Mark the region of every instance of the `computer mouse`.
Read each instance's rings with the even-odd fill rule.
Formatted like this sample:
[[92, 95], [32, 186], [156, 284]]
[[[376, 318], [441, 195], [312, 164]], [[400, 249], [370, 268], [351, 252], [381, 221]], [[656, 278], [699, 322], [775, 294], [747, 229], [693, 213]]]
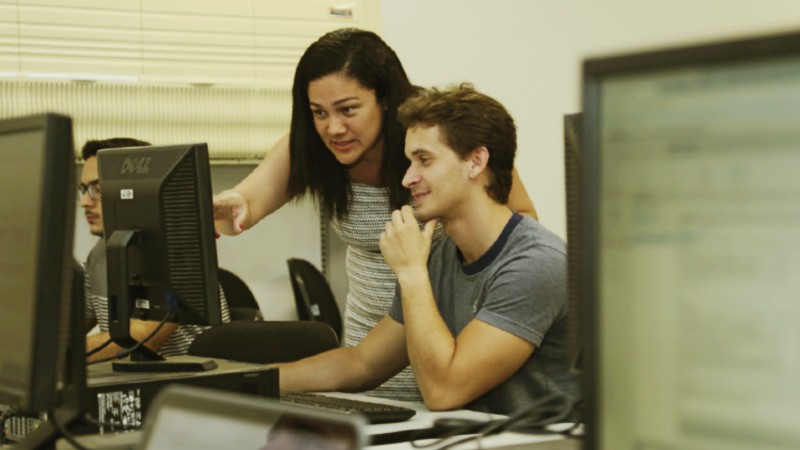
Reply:
[[476, 432], [487, 425], [487, 421], [478, 420], [453, 417], [444, 417], [436, 419], [433, 423], [433, 429], [450, 430], [458, 430], [465, 433]]

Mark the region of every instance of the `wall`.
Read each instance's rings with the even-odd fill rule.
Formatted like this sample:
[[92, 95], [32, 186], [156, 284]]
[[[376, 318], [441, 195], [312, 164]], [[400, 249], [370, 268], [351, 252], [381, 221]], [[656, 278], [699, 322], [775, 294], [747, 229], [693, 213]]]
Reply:
[[583, 0], [561, 1], [527, 0], [467, 1], [461, 0], [383, 0], [384, 38], [397, 52], [413, 82], [425, 86], [471, 81], [476, 87], [505, 104], [517, 121], [519, 146], [517, 165], [523, 181], [537, 208], [542, 222], [562, 237], [566, 237], [563, 159], [562, 115], [580, 110], [580, 67], [583, 57], [620, 51], [800, 28], [800, 3], [792, 0], [771, 0], [756, 2], [721, 0], [675, 0], [659, 2], [645, 2], [633, 0]]

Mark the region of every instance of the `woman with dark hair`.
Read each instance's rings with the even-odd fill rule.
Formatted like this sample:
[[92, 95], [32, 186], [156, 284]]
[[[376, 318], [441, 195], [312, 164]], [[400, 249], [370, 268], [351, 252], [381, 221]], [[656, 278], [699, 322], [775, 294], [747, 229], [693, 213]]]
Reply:
[[[410, 202], [410, 193], [400, 184], [409, 164], [404, 154], [405, 130], [397, 120], [397, 107], [415, 91], [394, 51], [375, 33], [357, 29], [341, 29], [327, 33], [309, 47], [299, 61], [293, 83], [293, 105], [290, 133], [276, 143], [256, 169], [232, 190], [222, 192], [213, 199], [218, 232], [230, 235], [239, 234], [291, 200], [309, 194], [318, 200], [323, 212], [331, 219], [333, 227], [347, 245], [347, 264], [349, 288], [344, 316], [344, 346], [356, 346], [386, 313], [394, 295], [396, 279], [380, 253], [378, 239], [393, 211]], [[412, 372], [408, 368], [371, 393], [380, 396], [400, 400], [421, 401]], [[536, 217], [535, 210], [515, 170], [513, 184], [508, 204], [513, 210]]]

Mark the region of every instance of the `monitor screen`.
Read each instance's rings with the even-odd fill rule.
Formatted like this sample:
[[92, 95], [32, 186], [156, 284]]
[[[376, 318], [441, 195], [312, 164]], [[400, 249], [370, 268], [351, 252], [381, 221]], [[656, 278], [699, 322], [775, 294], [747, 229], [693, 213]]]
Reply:
[[182, 145], [107, 149], [98, 151], [98, 167], [103, 193], [102, 203], [107, 254], [108, 297], [109, 303], [109, 328], [112, 339], [123, 347], [130, 347], [129, 319], [162, 320], [183, 324], [216, 325], [221, 324], [221, 309], [217, 270], [217, 258], [207, 144]]
[[800, 34], [749, 39], [589, 60], [584, 64], [584, 166], [585, 224], [591, 312], [591, 413], [587, 425], [589, 449], [615, 450], [684, 449], [796, 449], [800, 438], [800, 351], [800, 275], [800, 86]]
[[175, 384], [161, 390], [154, 400], [144, 426], [142, 449], [204, 450], [226, 448], [263, 450], [296, 449], [340, 450], [355, 450], [363, 448], [366, 440], [365, 432], [366, 424], [363, 417], [340, 414], [292, 405], [269, 399]]
[[55, 389], [65, 362], [71, 295], [72, 251], [75, 199], [73, 182], [75, 174], [71, 121], [68, 117], [48, 114], [0, 121], [0, 187], [3, 193], [0, 202], [0, 284], [3, 293], [0, 297], [0, 308], [4, 319], [0, 321], [0, 403], [31, 413], [44, 411], [56, 406]]

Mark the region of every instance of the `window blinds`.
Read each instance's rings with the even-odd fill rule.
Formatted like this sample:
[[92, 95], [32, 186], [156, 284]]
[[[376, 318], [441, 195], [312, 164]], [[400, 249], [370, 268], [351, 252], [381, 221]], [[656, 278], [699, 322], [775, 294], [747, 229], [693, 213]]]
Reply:
[[326, 0], [0, 0], [0, 118], [52, 111], [72, 115], [77, 149], [86, 139], [129, 136], [159, 144], [207, 141], [213, 160], [244, 161], [259, 160], [274, 141], [287, 132], [291, 107], [291, 81], [297, 60], [308, 45], [329, 30], [352, 26], [379, 31], [379, 0], [360, 1], [341, 4]]
[[79, 83], [60, 81], [40, 81], [0, 80], [0, 116], [9, 117], [51, 111], [70, 115], [73, 119], [76, 153], [86, 140], [114, 137], [132, 137], [160, 145], [196, 142], [207, 142], [212, 159], [243, 162], [259, 161], [271, 144], [288, 131], [291, 106], [291, 95], [289, 89], [248, 87], [225, 87], [159, 86], [135, 84]]

